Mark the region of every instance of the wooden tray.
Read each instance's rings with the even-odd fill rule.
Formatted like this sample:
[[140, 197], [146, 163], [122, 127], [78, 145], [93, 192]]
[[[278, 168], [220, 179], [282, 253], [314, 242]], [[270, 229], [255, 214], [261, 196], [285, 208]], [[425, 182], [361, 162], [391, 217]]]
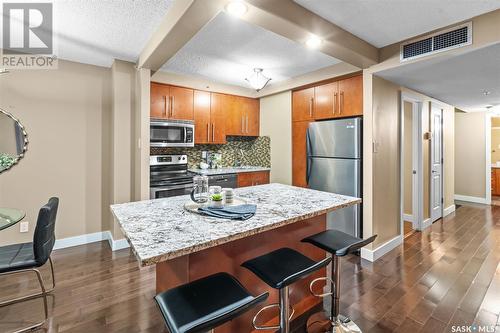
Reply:
[[[205, 207], [209, 207], [209, 202], [201, 204], [190, 201], [189, 201], [184, 204], [184, 209], [190, 212], [198, 214], [198, 208]], [[224, 203], [223, 207], [231, 206], [235, 206], [245, 204], [247, 203], [247, 201], [243, 199], [239, 198], [234, 198], [232, 203]]]

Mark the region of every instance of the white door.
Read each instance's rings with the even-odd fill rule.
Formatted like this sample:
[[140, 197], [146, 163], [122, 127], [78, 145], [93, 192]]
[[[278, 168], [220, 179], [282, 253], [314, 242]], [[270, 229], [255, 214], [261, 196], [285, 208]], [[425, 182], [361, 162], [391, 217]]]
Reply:
[[431, 165], [430, 194], [431, 220], [433, 222], [442, 217], [443, 194], [442, 191], [442, 164], [443, 160], [442, 155], [442, 109], [435, 105], [432, 105], [431, 112], [431, 142], [430, 161]]

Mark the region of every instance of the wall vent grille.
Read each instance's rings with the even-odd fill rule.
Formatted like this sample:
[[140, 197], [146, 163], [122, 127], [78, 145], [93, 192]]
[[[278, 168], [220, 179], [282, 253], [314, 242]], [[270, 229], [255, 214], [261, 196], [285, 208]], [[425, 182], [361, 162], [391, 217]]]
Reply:
[[401, 50], [400, 57], [401, 61], [405, 61], [441, 52], [472, 44], [472, 22], [470, 22], [465, 24], [443, 31], [437, 33], [430, 36], [427, 36], [418, 40], [411, 41], [401, 45]]

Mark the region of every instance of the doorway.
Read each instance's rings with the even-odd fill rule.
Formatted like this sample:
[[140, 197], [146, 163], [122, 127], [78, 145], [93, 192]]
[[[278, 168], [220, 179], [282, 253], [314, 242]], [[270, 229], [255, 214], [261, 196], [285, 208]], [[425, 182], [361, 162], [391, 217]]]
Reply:
[[414, 230], [421, 230], [421, 224], [423, 207], [422, 200], [423, 187], [422, 176], [422, 139], [422, 120], [421, 116], [422, 110], [422, 102], [416, 98], [402, 92], [401, 97], [401, 112], [400, 116], [401, 134], [400, 143], [401, 155], [401, 230], [404, 236], [406, 237], [412, 234]]

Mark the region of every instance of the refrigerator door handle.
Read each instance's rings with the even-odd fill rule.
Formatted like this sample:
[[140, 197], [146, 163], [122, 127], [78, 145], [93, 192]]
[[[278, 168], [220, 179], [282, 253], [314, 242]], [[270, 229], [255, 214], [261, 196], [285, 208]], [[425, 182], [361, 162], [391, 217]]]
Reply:
[[309, 129], [308, 129], [306, 133], [306, 182], [308, 186], [309, 184], [309, 182], [311, 170], [312, 158], [310, 157], [311, 153], [311, 143]]

